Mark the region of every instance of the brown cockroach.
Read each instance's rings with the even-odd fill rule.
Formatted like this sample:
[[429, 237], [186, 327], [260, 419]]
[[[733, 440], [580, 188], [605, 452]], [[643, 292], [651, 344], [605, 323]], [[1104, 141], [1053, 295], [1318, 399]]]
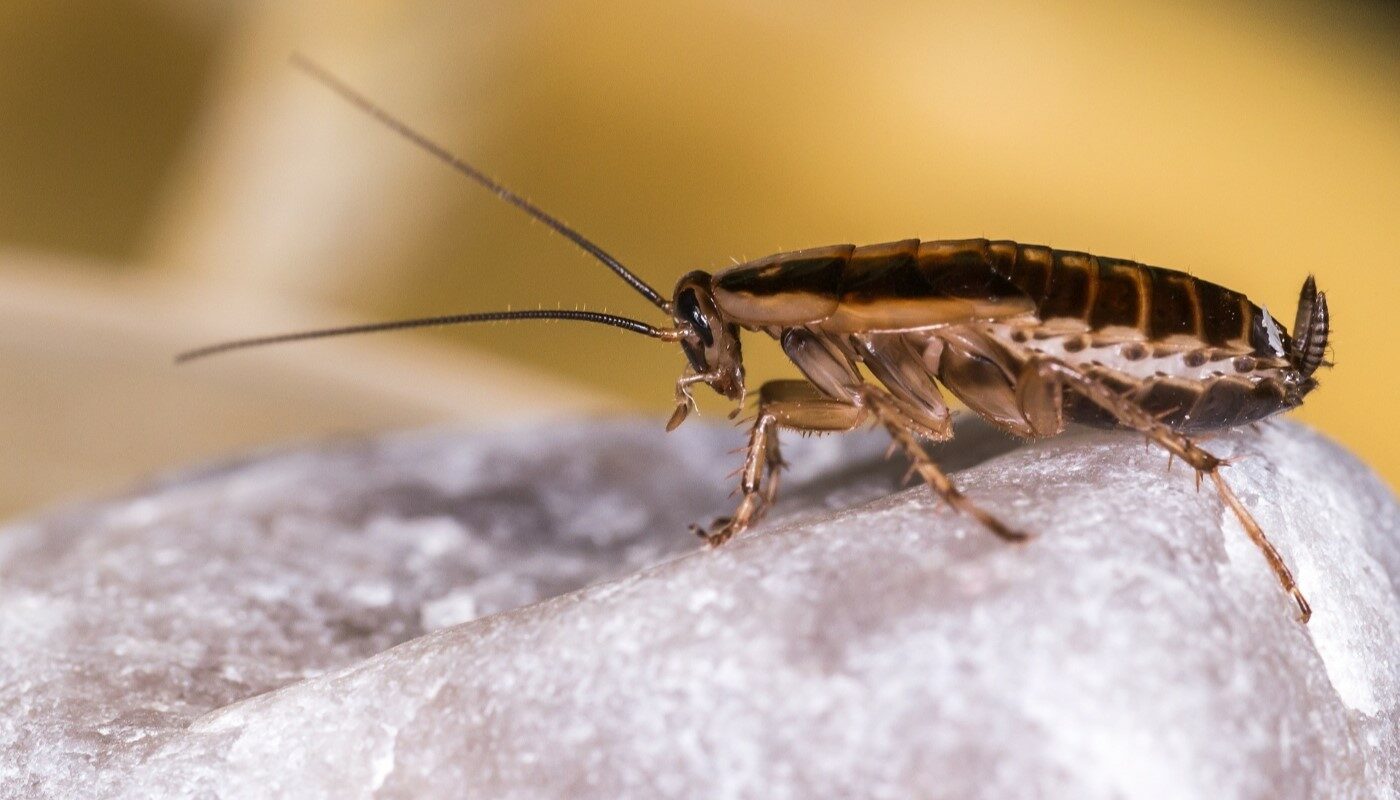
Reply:
[[1062, 431], [1067, 421], [1136, 430], [1205, 477], [1239, 520], [1307, 621], [1311, 610], [1285, 562], [1219, 474], [1225, 462], [1193, 442], [1191, 435], [1252, 423], [1296, 407], [1317, 384], [1313, 374], [1323, 364], [1330, 327], [1326, 299], [1309, 276], [1303, 286], [1292, 334], [1242, 294], [1174, 270], [1004, 240], [904, 241], [864, 246], [840, 245], [781, 253], [711, 273], [695, 271], [682, 276], [669, 300], [584, 236], [410, 128], [324, 70], [299, 58], [297, 66], [410, 141], [573, 242], [602, 263], [670, 318], [669, 327], [588, 311], [505, 311], [396, 321], [237, 340], [183, 353], [179, 361], [265, 344], [416, 327], [527, 319], [571, 320], [609, 325], [682, 346], [688, 364], [675, 386], [676, 407], [667, 430], [679, 426], [693, 407], [691, 387], [702, 383], [742, 407], [747, 394], [739, 331], [761, 332], [776, 339], [807, 380], [775, 380], [762, 384], [740, 475], [738, 509], [697, 532], [717, 546], [757, 522], [774, 502], [781, 467], [777, 431], [838, 432], [873, 422], [885, 428], [920, 477], [947, 503], [1008, 541], [1028, 537], [968, 500], [928, 456], [920, 441], [948, 441], [954, 431], [939, 383], [994, 426], [1023, 438], [1049, 437]]

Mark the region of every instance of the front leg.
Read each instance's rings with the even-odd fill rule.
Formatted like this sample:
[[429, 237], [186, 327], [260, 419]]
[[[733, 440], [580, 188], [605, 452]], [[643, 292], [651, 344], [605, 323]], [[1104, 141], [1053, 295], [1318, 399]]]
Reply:
[[695, 401], [690, 388], [696, 384], [705, 383], [716, 378], [714, 373], [698, 373], [688, 364], [681, 377], [677, 379], [675, 386], [676, 407], [666, 426], [666, 432], [673, 431], [681, 425], [695, 407]]
[[767, 381], [760, 389], [757, 415], [751, 428], [744, 464], [740, 471], [740, 504], [732, 516], [716, 520], [708, 530], [693, 528], [712, 546], [719, 546], [761, 519], [776, 499], [779, 471], [783, 465], [779, 454], [777, 430], [783, 428], [806, 432], [829, 432], [848, 431], [858, 426], [865, 418], [865, 408], [825, 395], [809, 382], [798, 380]]

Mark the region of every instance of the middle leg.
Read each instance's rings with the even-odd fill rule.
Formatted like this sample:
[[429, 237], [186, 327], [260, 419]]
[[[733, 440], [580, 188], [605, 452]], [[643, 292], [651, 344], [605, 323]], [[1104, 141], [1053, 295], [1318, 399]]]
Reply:
[[927, 454], [915, 433], [920, 425], [907, 417], [898, 401], [882, 388], [867, 384], [859, 388], [859, 398], [887, 431], [894, 442], [902, 448], [911, 463], [911, 471], [917, 473], [934, 492], [956, 510], [976, 520], [998, 536], [1007, 541], [1021, 542], [1030, 538], [1029, 534], [1012, 528], [967, 498]]

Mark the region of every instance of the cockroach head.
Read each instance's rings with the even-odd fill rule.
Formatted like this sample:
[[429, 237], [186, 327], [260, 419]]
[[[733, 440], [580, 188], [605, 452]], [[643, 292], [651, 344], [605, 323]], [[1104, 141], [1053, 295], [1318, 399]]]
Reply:
[[676, 329], [681, 332], [680, 342], [693, 370], [699, 375], [709, 376], [705, 382], [718, 393], [731, 400], [740, 400], [744, 393], [744, 374], [738, 326], [725, 320], [714, 301], [711, 286], [711, 275], [702, 271], [695, 271], [684, 275], [676, 285], [671, 308]]
[[1292, 335], [1292, 348], [1291, 359], [1295, 368], [1308, 380], [1320, 366], [1331, 366], [1325, 359], [1330, 331], [1330, 319], [1325, 294], [1317, 291], [1314, 278], [1310, 274], [1302, 287]]

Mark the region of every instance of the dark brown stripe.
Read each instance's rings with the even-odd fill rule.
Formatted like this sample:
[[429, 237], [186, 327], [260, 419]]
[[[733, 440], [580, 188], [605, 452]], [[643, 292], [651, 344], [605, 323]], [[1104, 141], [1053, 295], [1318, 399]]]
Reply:
[[1232, 340], [1248, 339], [1241, 307], [1242, 296], [1218, 285], [1204, 281], [1196, 281], [1196, 292], [1201, 314], [1202, 325], [1201, 336], [1210, 344], [1217, 347], [1223, 346]]
[[917, 257], [922, 269], [930, 273], [957, 268], [985, 269], [994, 266], [989, 249], [990, 243], [985, 239], [967, 239], [963, 240], [948, 240], [926, 241], [920, 243], [917, 250]]
[[938, 296], [975, 296], [978, 287], [986, 286], [988, 273], [993, 272], [987, 239], [970, 239], [966, 240], [946, 240], [921, 242], [917, 251], [918, 269], [929, 286], [939, 287]]
[[1086, 273], [1089, 283], [1086, 292], [1084, 319], [1087, 320], [1097, 302], [1101, 272], [1100, 259], [1091, 253], [1088, 257], [1088, 265]]
[[1094, 283], [1091, 272], [1094, 268], [1091, 255], [1069, 251], [1054, 251], [1054, 265], [1050, 290], [1038, 306], [1041, 319], [1062, 318], [1074, 318], [1085, 319], [1090, 308]]
[[841, 272], [840, 291], [842, 303], [864, 304], [893, 298], [921, 298], [931, 296], [931, 286], [918, 268], [919, 240], [910, 240], [857, 247]]
[[1152, 289], [1147, 333], [1151, 339], [1161, 339], [1176, 334], [1195, 335], [1197, 326], [1197, 310], [1191, 290], [1184, 284], [1192, 279], [1188, 276], [1168, 270], [1149, 267]]
[[1015, 262], [1015, 245], [1008, 242], [995, 243], [998, 247], [984, 239], [925, 242], [919, 246], [918, 267], [927, 283], [933, 290], [933, 297], [963, 299], [985, 304], [999, 305], [1004, 301], [1012, 301], [1019, 306], [1026, 305], [1027, 296], [997, 266], [997, 259]]
[[835, 298], [839, 290], [842, 273], [852, 248], [823, 248], [819, 250], [781, 254], [719, 273], [715, 278], [716, 287], [725, 291], [763, 298], [803, 293]]
[[1016, 271], [1019, 249], [1018, 245], [1014, 242], [1005, 240], [987, 242], [987, 254], [994, 268], [1002, 277], [1010, 279]]
[[1091, 311], [1089, 323], [1094, 329], [1112, 326], [1137, 327], [1141, 318], [1142, 306], [1140, 268], [1133, 262], [1102, 258], [1099, 261], [1099, 289]]
[[1053, 254], [1050, 248], [1036, 245], [1023, 245], [1018, 248], [1018, 253], [1014, 272], [1008, 276], [1017, 287], [1039, 303], [1043, 298], [1050, 287], [1053, 264]]

